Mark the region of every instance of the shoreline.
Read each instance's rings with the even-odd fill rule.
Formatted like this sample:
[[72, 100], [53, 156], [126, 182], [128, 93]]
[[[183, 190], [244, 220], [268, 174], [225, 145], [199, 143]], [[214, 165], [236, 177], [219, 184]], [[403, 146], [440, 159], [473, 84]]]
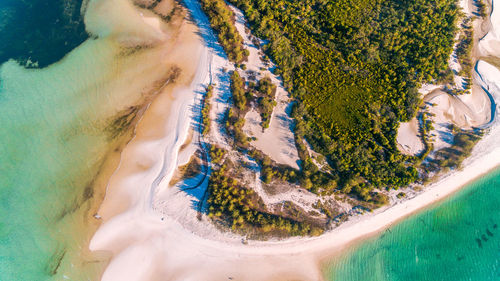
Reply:
[[[410, 201], [414, 200], [414, 199], [432, 191], [446, 183], [443, 181], [451, 180], [450, 178], [454, 176], [464, 174], [463, 170], [459, 171], [452, 171], [441, 175], [437, 181], [431, 183], [421, 191], [416, 193], [415, 196], [402, 202], [376, 210], [371, 214], [354, 218], [357, 221], [366, 217], [370, 217], [390, 209], [401, 204], [405, 204]], [[464, 183], [459, 184], [454, 190], [460, 190], [463, 186], [467, 185], [471, 182], [476, 180], [476, 179], [500, 166], [500, 161], [498, 161], [490, 165], [489, 165], [481, 171], [471, 175], [465, 179]], [[488, 152], [480, 152], [474, 151], [471, 156], [466, 159], [464, 163], [466, 167], [464, 170], [469, 169], [471, 164], [476, 164], [478, 158], [485, 156], [487, 156]], [[334, 232], [347, 225], [351, 224], [351, 222], [347, 222], [336, 228], [320, 236], [320, 238], [328, 235], [332, 232]], [[486, 139], [492, 138], [489, 133], [482, 137], [481, 144]], [[294, 237], [278, 241], [285, 243], [288, 241], [296, 240]], [[442, 200], [454, 191], [453, 191], [445, 195], [439, 196], [438, 200]], [[256, 244], [260, 243], [264, 244], [267, 242], [257, 241], [252, 242]], [[433, 200], [422, 207], [424, 207], [429, 204], [433, 204], [435, 200]], [[275, 243], [272, 238], [269, 242]], [[476, 150], [479, 145], [477, 145], [475, 149]], [[496, 123], [492, 126], [495, 127]]]
[[[178, 150], [185, 141], [191, 120], [184, 106], [184, 111], [172, 110], [164, 117], [166, 125], [151, 119], [149, 126], [175, 126], [171, 131], [166, 130], [160, 138], [152, 143], [140, 143], [134, 148], [144, 160], [128, 158], [134, 163], [144, 161], [143, 170], [130, 173], [114, 174], [117, 190], [106, 194], [108, 200], [121, 202], [123, 198], [134, 198], [133, 202], [117, 211], [116, 205], [104, 202], [102, 208], [103, 223], [91, 241], [91, 250], [103, 250], [113, 253], [113, 257], [104, 274], [102, 280], [148, 280], [161, 278], [171, 280], [218, 280], [229, 277], [245, 279], [249, 276], [258, 280], [275, 280], [291, 276], [300, 280], [323, 280], [321, 268], [326, 260], [340, 255], [353, 245], [386, 229], [415, 213], [434, 206], [462, 189], [473, 181], [497, 168], [500, 164], [500, 146], [495, 147], [495, 139], [500, 136], [500, 125], [495, 123], [475, 147], [472, 156], [465, 160], [463, 170], [447, 173], [416, 196], [403, 202], [379, 209], [370, 214], [357, 217], [318, 237], [296, 237], [283, 240], [249, 241], [248, 245], [242, 244], [240, 236], [220, 232], [208, 222], [198, 222], [189, 205], [193, 198], [167, 185], [178, 161]], [[209, 80], [212, 72], [224, 67], [223, 60], [217, 59], [217, 55], [205, 44], [204, 50], [191, 87], [192, 92], [196, 91]], [[126, 145], [130, 148], [133, 143], [141, 139], [137, 135]], [[194, 103], [194, 96], [181, 99], [186, 103]], [[165, 158], [158, 159], [158, 150], [152, 147], [161, 148]], [[138, 130], [145, 125], [141, 119], [138, 124]], [[261, 269], [258, 273], [251, 270], [257, 266]], [[189, 94], [185, 88], [181, 93]], [[121, 160], [119, 169], [124, 166]], [[193, 267], [198, 269], [193, 273]]]
[[[134, 18], [114, 16], [95, 8], [86, 10], [85, 17], [110, 19], [94, 26], [96, 32], [114, 27], [111, 33], [86, 40], [58, 62], [42, 69], [26, 69], [12, 60], [2, 65], [2, 80], [6, 87], [3, 120], [13, 125], [6, 126], [4, 131], [12, 134], [13, 138], [6, 137], [5, 159], [9, 159], [11, 145], [21, 162], [21, 166], [7, 165], [6, 183], [10, 183], [10, 177], [20, 179], [12, 182], [24, 189], [14, 188], [5, 198], [11, 206], [10, 213], [23, 216], [8, 216], [6, 227], [10, 230], [6, 233], [5, 258], [2, 267], [3, 278], [14, 280], [66, 279], [77, 280], [97, 280], [102, 273], [108, 261], [106, 256], [91, 252], [88, 246], [92, 237], [101, 223], [94, 217], [105, 195], [105, 188], [110, 177], [119, 165], [121, 150], [133, 136], [136, 122], [157, 92], [170, 79], [173, 66], [164, 58], [176, 45], [177, 16], [169, 25], [162, 40], [156, 40], [157, 27], [143, 21], [136, 13]], [[143, 33], [131, 34], [131, 26], [122, 26], [123, 21], [136, 21], [134, 27]], [[124, 1], [117, 2], [93, 1], [102, 8], [114, 8], [113, 4]], [[121, 5], [119, 12], [133, 14], [137, 8]], [[17, 177], [28, 172], [30, 177]], [[149, 48], [138, 50], [146, 43]], [[131, 43], [140, 47], [130, 49]], [[18, 267], [23, 265], [27, 268], [20, 271]]]
[[[328, 266], [327, 263], [337, 259], [352, 250], [352, 247], [356, 247], [363, 243], [367, 239], [372, 238], [384, 231], [398, 224], [412, 216], [433, 208], [450, 199], [457, 194], [462, 191], [470, 185], [481, 179], [482, 177], [500, 170], [500, 161], [495, 165], [490, 167], [475, 174], [475, 176], [468, 178], [466, 182], [456, 186], [458, 187], [451, 189], [442, 195], [437, 194], [435, 199], [417, 207], [406, 213], [397, 217], [393, 220], [389, 221], [384, 225], [381, 225], [379, 229], [363, 234], [342, 246], [333, 254], [326, 254], [319, 258], [321, 268], [324, 269]], [[381, 212], [387, 211], [398, 205], [394, 205]], [[407, 201], [409, 201], [421, 195], [424, 195], [425, 191], [424, 192]], [[439, 182], [435, 185], [444, 185], [446, 182], [440, 183]], [[494, 155], [500, 156], [500, 152]], [[450, 173], [449, 177], [454, 176]], [[448, 177], [443, 178], [445, 181]], [[400, 203], [405, 205], [406, 202]], [[372, 216], [378, 215], [377, 213]]]

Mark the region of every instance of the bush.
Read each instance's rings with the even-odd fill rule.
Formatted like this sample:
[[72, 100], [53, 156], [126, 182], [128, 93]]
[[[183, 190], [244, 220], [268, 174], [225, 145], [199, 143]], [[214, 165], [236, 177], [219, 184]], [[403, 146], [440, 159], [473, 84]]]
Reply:
[[244, 47], [243, 43], [243, 39], [234, 25], [234, 14], [230, 8], [226, 4], [223, 0], [202, 0], [201, 3], [202, 8], [209, 18], [212, 28], [218, 32], [219, 41], [227, 54], [230, 61], [237, 63], [240, 63], [247, 60], [249, 53]]

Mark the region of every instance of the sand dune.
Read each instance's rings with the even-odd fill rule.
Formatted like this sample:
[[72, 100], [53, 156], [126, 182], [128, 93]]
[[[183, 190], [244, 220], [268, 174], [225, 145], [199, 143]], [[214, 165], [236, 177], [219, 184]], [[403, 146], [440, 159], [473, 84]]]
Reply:
[[500, 57], [500, 27], [499, 29], [500, 23], [500, 7], [498, 7], [500, 4], [498, 1], [492, 0], [492, 11], [490, 15], [490, 23], [492, 28], [489, 31], [481, 40], [481, 44], [479, 44], [479, 49], [481, 56], [487, 56]]
[[398, 146], [401, 152], [410, 155], [416, 155], [424, 150], [424, 145], [420, 137], [418, 120], [415, 116], [410, 122], [401, 123], [398, 131], [397, 140]]
[[246, 64], [247, 70], [243, 72], [242, 76], [249, 80], [249, 73], [256, 73], [257, 78], [269, 77], [274, 85], [277, 86], [275, 100], [277, 104], [274, 108], [270, 118], [269, 128], [262, 130], [260, 113], [252, 109], [245, 117], [246, 121], [243, 131], [248, 135], [257, 139], [250, 143], [256, 148], [262, 151], [272, 159], [278, 163], [288, 165], [299, 170], [299, 159], [292, 130], [293, 122], [289, 115], [291, 110], [289, 97], [289, 93], [285, 90], [280, 79], [268, 70], [268, 69], [274, 65], [266, 66], [261, 58], [259, 46], [255, 46], [250, 38], [250, 33], [245, 32], [245, 19], [243, 13], [238, 9], [231, 5], [231, 8], [235, 14], [236, 18], [235, 26], [244, 40], [245, 48], [249, 50], [250, 55]]

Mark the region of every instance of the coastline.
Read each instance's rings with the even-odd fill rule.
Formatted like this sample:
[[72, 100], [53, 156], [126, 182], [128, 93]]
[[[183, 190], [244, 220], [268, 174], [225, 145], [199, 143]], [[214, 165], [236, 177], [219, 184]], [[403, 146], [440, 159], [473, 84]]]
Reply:
[[[327, 253], [319, 258], [321, 265], [326, 263], [348, 251], [350, 247], [355, 246], [361, 243], [366, 239], [374, 236], [413, 215], [432, 208], [451, 197], [482, 177], [500, 169], [500, 160], [496, 160], [500, 157], [500, 149], [497, 148], [494, 153], [486, 155], [489, 160], [494, 160], [479, 168], [481, 170], [466, 172], [476, 167], [469, 169], [463, 173], [451, 173], [446, 175], [442, 179], [428, 187], [429, 190], [425, 191], [411, 199], [399, 204], [392, 206], [368, 216], [366, 219], [380, 219], [380, 225], [376, 226], [368, 226], [374, 231], [367, 231], [359, 236], [352, 239], [339, 247], [335, 254]], [[480, 157], [475, 160], [471, 164], [484, 161], [486, 157]], [[352, 224], [360, 224], [364, 223], [363, 218], [358, 221], [353, 221]], [[460, 176], [458, 180], [453, 177]], [[458, 182], [463, 179], [465, 182]], [[368, 225], [372, 223], [365, 223]]]
[[[124, 150], [119, 169], [124, 169], [114, 174], [108, 188], [105, 201], [99, 213], [103, 218], [104, 223], [95, 235], [91, 243], [91, 249], [109, 251], [114, 256], [104, 274], [102, 280], [149, 280], [161, 277], [170, 280], [219, 280], [229, 276], [246, 280], [250, 276], [256, 280], [279, 280], [292, 276], [298, 280], [322, 280], [322, 274], [318, 265], [344, 251], [348, 247], [391, 226], [409, 216], [447, 198], [474, 180], [500, 166], [500, 147], [494, 147], [500, 134], [500, 124], [493, 123], [489, 133], [476, 145], [472, 156], [465, 161], [463, 170], [449, 173], [414, 197], [398, 204], [377, 210], [370, 214], [355, 218], [337, 228], [318, 237], [291, 238], [283, 241], [252, 241], [243, 245], [240, 237], [226, 233], [222, 233], [206, 222], [198, 222], [189, 206], [193, 198], [167, 186], [178, 161], [178, 151], [187, 138], [190, 121], [188, 109], [194, 100], [193, 92], [197, 91], [201, 84], [206, 84], [210, 73], [225, 66], [222, 60], [212, 58], [217, 55], [205, 45], [200, 64], [189, 90], [178, 89], [184, 97], [171, 104], [169, 114], [163, 114], [162, 123], [153, 118], [141, 120], [137, 127], [137, 134]], [[167, 128], [159, 139], [147, 143], [139, 131], [146, 126]], [[125, 168], [127, 159], [143, 168], [133, 171]], [[135, 150], [135, 157], [124, 156], [127, 149]], [[482, 88], [487, 89], [493, 87], [482, 80]], [[257, 266], [262, 270], [258, 273], [251, 270]], [[500, 80], [496, 79], [496, 87], [500, 88]], [[493, 92], [499, 101], [500, 92]], [[479, 61], [481, 69], [488, 66]], [[484, 76], [477, 74], [476, 80]], [[191, 271], [196, 266], [196, 272]]]
[[[90, 19], [95, 21], [92, 32], [104, 36], [90, 42], [85, 42], [81, 45], [107, 44], [112, 46], [113, 53], [107, 53], [100, 49], [105, 55], [98, 56], [97, 60], [107, 59], [107, 63], [115, 72], [105, 73], [99, 79], [108, 79], [110, 86], [103, 82], [94, 87], [104, 87], [102, 84], [117, 92], [112, 97], [104, 96], [105, 100], [94, 104], [93, 113], [104, 111], [100, 107], [112, 105], [116, 107], [106, 108], [107, 117], [96, 121], [109, 138], [99, 157], [100, 161], [92, 178], [81, 179], [82, 182], [88, 181], [84, 194], [90, 196], [80, 205], [75, 205], [75, 210], [58, 223], [66, 227], [55, 227], [51, 234], [58, 239], [71, 242], [71, 247], [67, 247], [58, 262], [55, 273], [57, 278], [71, 280], [98, 280], [111, 258], [108, 253], [91, 251], [89, 247], [92, 237], [103, 222], [97, 214], [104, 199], [109, 180], [120, 166], [122, 152], [134, 137], [138, 128], [136, 125], [143, 119], [146, 112], [150, 112], [151, 104], [162, 96], [168, 96], [164, 92], [173, 87], [180, 87], [191, 79], [189, 67], [183, 68], [183, 64], [189, 65], [190, 57], [181, 62], [175, 57], [184, 52], [190, 52], [190, 45], [194, 45], [191, 37], [180, 34], [193, 26], [185, 24], [182, 16], [175, 15], [170, 22], [159, 21], [158, 15], [150, 16], [151, 12], [131, 5], [125, 5], [121, 12], [130, 16], [126, 20], [120, 14], [104, 15], [98, 13], [110, 8], [109, 4], [95, 1], [95, 7], [88, 14]], [[128, 21], [135, 20], [135, 27], [120, 25], [122, 20]], [[102, 17], [113, 18], [108, 22], [98, 22]], [[99, 34], [113, 27], [111, 34]], [[180, 75], [175, 75], [174, 70], [180, 66]], [[131, 31], [134, 27], [139, 30], [136, 35]], [[140, 49], [144, 43], [148, 46], [145, 50]], [[139, 31], [147, 31], [144, 35]], [[113, 131], [120, 130], [119, 134]]]

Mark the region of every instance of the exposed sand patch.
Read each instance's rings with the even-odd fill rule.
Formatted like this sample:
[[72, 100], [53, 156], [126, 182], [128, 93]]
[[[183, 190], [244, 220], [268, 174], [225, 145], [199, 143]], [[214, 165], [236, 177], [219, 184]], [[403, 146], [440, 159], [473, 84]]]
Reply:
[[433, 121], [434, 130], [431, 131], [435, 151], [443, 148], [451, 146], [453, 139], [451, 132], [449, 128], [449, 124], [453, 124], [463, 129], [470, 129], [480, 127], [490, 122], [491, 116], [491, 102], [487, 95], [476, 87], [474, 87], [472, 93], [466, 95], [454, 96], [439, 90], [434, 91], [424, 97], [424, 101], [429, 105], [427, 111], [433, 115], [431, 118]]
[[430, 108], [429, 112], [435, 114], [434, 121], [437, 123], [453, 123], [458, 126], [465, 129], [469, 129], [473, 127], [478, 127], [489, 122], [491, 117], [491, 111], [490, 113], [491, 104], [487, 95], [481, 91], [466, 95], [455, 96], [439, 90], [436, 90], [424, 97], [424, 102], [434, 104]]
[[397, 140], [398, 146], [401, 151], [406, 154], [411, 155], [416, 155], [423, 151], [425, 147], [420, 136], [418, 120], [415, 116], [410, 122], [401, 123], [398, 131]]
[[[258, 139], [250, 143], [254, 146], [262, 151], [272, 159], [278, 163], [288, 165], [299, 170], [299, 160], [292, 131], [290, 130], [291, 122], [286, 114], [278, 115], [280, 111], [284, 113], [284, 107], [286, 107], [286, 103], [283, 103], [275, 107], [271, 120], [270, 127], [264, 131], [262, 131], [260, 114], [254, 110], [249, 111], [245, 117], [246, 121], [245, 125], [243, 128], [244, 132], [251, 137], [255, 137]], [[281, 106], [281, 110], [277, 109]]]
[[168, 1], [162, 0], [154, 9], [154, 11], [164, 16], [168, 15], [172, 10], [175, 6], [175, 3], [171, 2], [173, 1]]
[[288, 165], [299, 170], [298, 160], [299, 161], [298, 153], [296, 148], [292, 129], [293, 121], [288, 114], [287, 109], [290, 105], [288, 92], [283, 88], [281, 80], [268, 70], [273, 64], [266, 65], [261, 58], [259, 46], [254, 45], [250, 37], [252, 33], [247, 33], [245, 29], [246, 21], [242, 12], [230, 4], [230, 7], [236, 15], [235, 25], [238, 31], [243, 38], [245, 47], [250, 53], [246, 64], [247, 70], [242, 75], [245, 79], [250, 80], [250, 76], [254, 76], [258, 79], [265, 77], [270, 77], [273, 84], [277, 86], [275, 100], [277, 103], [272, 113], [270, 120], [269, 128], [263, 130], [260, 125], [261, 119], [260, 115], [253, 109], [245, 116], [246, 122], [243, 129], [246, 134], [258, 140], [250, 142], [253, 146], [262, 151], [272, 159], [278, 163]]
[[495, 5], [500, 5], [497, 1], [492, 1], [492, 11], [489, 18], [489, 23], [487, 20], [485, 24], [492, 27], [486, 35], [486, 36], [481, 39], [481, 43], [479, 45], [479, 51], [481, 56], [486, 56], [500, 57], [500, 32], [499, 28], [500, 24], [500, 8]]
[[[107, 198], [114, 198], [114, 200], [105, 200], [99, 213], [104, 218], [109, 217], [124, 210], [128, 205], [123, 203], [134, 199], [132, 198], [117, 199], [114, 193], [116, 189], [112, 187], [122, 185], [122, 179], [128, 175], [147, 170], [153, 165], [160, 150], [155, 153], [155, 146], [162, 142], [162, 138], [174, 127], [165, 127], [157, 126], [157, 124], [167, 124], [169, 115], [168, 113], [174, 103], [179, 107], [179, 102], [188, 102], [190, 98], [193, 99], [193, 94], [186, 88], [190, 83], [196, 68], [199, 40], [194, 34], [195, 27], [191, 24], [183, 24], [179, 37], [168, 54], [169, 55], [164, 57], [165, 63], [173, 65], [178, 65], [182, 67], [182, 71], [181, 75], [173, 86], [167, 85], [166, 87], [149, 107], [146, 113], [140, 122], [141, 126], [137, 126], [134, 139], [123, 152], [120, 167], [111, 179], [108, 185], [108, 194]], [[154, 154], [152, 158], [143, 156], [150, 155]], [[177, 108], [174, 112], [180, 114]], [[141, 140], [140, 146], [136, 143]], [[137, 185], [129, 188], [138, 188]]]

